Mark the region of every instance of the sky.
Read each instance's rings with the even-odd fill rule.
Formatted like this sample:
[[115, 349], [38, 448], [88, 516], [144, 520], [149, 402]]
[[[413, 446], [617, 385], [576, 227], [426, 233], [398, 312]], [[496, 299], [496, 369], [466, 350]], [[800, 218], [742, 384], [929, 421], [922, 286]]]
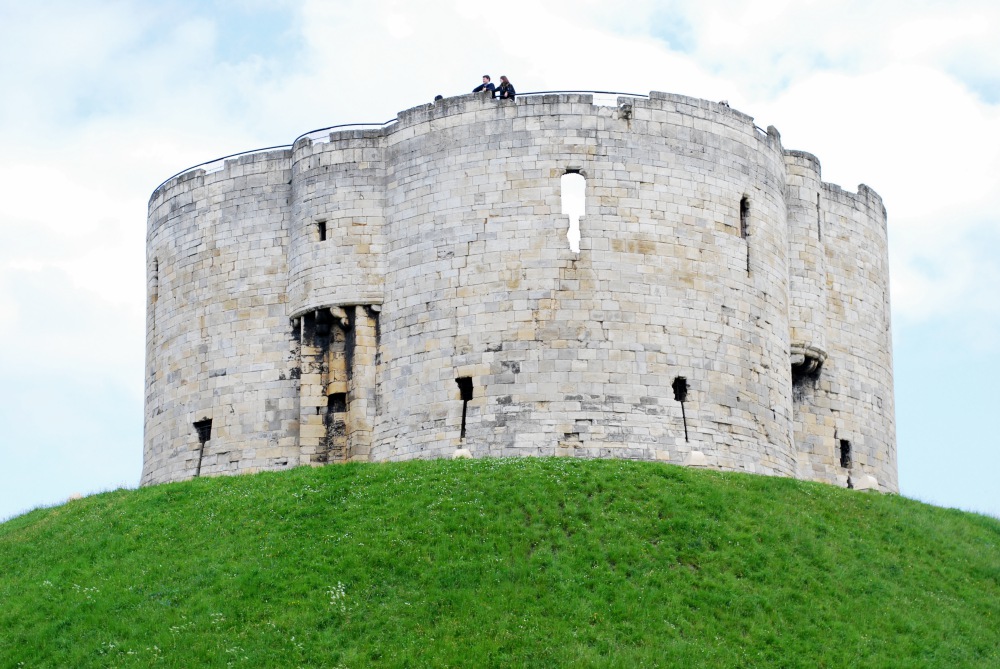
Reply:
[[763, 126], [777, 126], [785, 148], [811, 152], [821, 159], [823, 180], [853, 191], [863, 182], [881, 194], [888, 211], [900, 494], [934, 504], [1000, 516], [1000, 443], [994, 423], [1000, 398], [1000, 41], [1000, 4], [992, 0], [701, 1], [693, 0], [447, 2], [443, 1], [193, 0], [0, 0], [0, 520], [71, 497], [138, 485], [142, 453], [146, 206], [158, 183], [189, 166], [240, 151], [289, 143], [305, 131], [341, 123], [382, 122], [411, 107], [472, 90], [483, 73], [508, 76], [519, 92], [550, 90], [663, 91], [728, 102]]

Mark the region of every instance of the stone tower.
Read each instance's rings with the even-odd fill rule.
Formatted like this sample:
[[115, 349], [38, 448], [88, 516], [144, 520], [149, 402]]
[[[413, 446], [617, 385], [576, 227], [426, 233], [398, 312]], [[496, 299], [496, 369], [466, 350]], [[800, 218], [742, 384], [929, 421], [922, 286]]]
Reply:
[[[341, 130], [226, 161], [218, 171], [195, 168], [165, 182], [150, 197], [148, 225], [148, 296], [144, 484], [327, 462], [451, 457], [461, 449], [474, 457], [530, 455], [643, 459], [785, 476], [897, 491], [885, 208], [877, 194], [862, 184], [854, 194], [821, 180], [819, 161], [811, 154], [783, 149], [778, 132], [725, 105], [654, 91], [601, 107], [587, 94], [523, 96], [515, 102], [465, 95], [410, 109], [382, 128]], [[585, 178], [585, 212], [579, 219], [579, 252], [570, 248], [562, 189], [567, 173]]]

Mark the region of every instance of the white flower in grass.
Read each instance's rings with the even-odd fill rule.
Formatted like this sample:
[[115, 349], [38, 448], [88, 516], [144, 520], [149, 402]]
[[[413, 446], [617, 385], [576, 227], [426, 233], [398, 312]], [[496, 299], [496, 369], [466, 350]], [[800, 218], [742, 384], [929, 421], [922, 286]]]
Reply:
[[328, 593], [330, 596], [330, 605], [339, 608], [341, 612], [346, 612], [346, 592], [344, 584], [338, 581], [337, 585], [329, 588]]

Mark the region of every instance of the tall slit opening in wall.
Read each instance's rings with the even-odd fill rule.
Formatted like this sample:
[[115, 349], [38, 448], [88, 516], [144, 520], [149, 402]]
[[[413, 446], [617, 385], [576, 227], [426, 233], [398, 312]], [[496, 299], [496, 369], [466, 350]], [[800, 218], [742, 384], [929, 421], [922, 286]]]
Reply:
[[[152, 264], [150, 269], [149, 292], [149, 310], [150, 336], [155, 342], [156, 326], [156, 304], [158, 300], [159, 286], [159, 265], [158, 258], [153, 257]], [[152, 367], [152, 361], [150, 361], [150, 367]]]
[[849, 469], [852, 467], [852, 459], [851, 444], [849, 440], [840, 439], [840, 464], [842, 468]]
[[471, 377], [459, 377], [455, 379], [460, 391], [460, 398], [462, 401], [462, 412], [460, 438], [464, 440], [466, 433], [467, 410], [469, 401], [473, 399], [473, 385]]
[[567, 237], [571, 252], [579, 253], [581, 236], [579, 220], [585, 213], [586, 187], [586, 179], [578, 169], [569, 169], [561, 178], [560, 188], [561, 192], [561, 213], [568, 216], [570, 224]]
[[197, 433], [200, 444], [198, 458], [196, 468], [195, 477], [199, 477], [201, 470], [204, 451], [205, 443], [211, 439], [212, 418], [204, 418], [192, 424]]
[[347, 395], [342, 392], [327, 394], [327, 405], [323, 420], [325, 432], [323, 447], [324, 453], [320, 454], [316, 461], [327, 462], [346, 459], [345, 449], [346, 429]]
[[749, 197], [745, 195], [741, 198], [740, 205], [740, 230], [741, 238], [747, 242], [746, 247], [746, 267], [747, 275], [750, 276], [750, 252], [749, 241], [750, 209]]
[[327, 237], [327, 220], [318, 220], [316, 226], [317, 224], [317, 232], [319, 241], [326, 241]]
[[685, 377], [679, 376], [674, 379], [672, 386], [675, 400], [681, 403], [682, 416], [685, 438], [685, 442], [689, 442], [688, 429], [686, 421], [685, 403], [688, 390], [688, 385]]
[[821, 202], [821, 198], [820, 194], [817, 194], [816, 206], [817, 224], [817, 235], [818, 241], [822, 242], [822, 217]]
[[155, 304], [158, 300], [159, 278], [159, 267], [158, 258], [154, 258], [152, 263], [150, 281], [150, 293], [149, 297], [151, 303]]

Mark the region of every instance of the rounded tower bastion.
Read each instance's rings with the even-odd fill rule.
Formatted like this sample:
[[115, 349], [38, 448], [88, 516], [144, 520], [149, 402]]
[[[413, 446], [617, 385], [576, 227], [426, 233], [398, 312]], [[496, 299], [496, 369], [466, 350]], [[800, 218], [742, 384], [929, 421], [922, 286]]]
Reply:
[[[807, 153], [783, 149], [777, 129], [759, 130], [750, 117], [725, 105], [654, 91], [601, 106], [588, 94], [538, 94], [507, 102], [469, 94], [409, 109], [384, 126], [311, 133], [289, 146], [226, 159], [215, 172], [196, 167], [164, 182], [150, 198], [147, 239], [148, 291], [143, 484], [337, 462], [525, 455], [639, 459], [800, 478], [895, 492], [897, 483], [885, 208], [877, 194], [862, 184], [854, 194], [821, 180], [819, 160]], [[578, 251], [570, 247], [564, 188], [567, 173], [586, 181]]]

